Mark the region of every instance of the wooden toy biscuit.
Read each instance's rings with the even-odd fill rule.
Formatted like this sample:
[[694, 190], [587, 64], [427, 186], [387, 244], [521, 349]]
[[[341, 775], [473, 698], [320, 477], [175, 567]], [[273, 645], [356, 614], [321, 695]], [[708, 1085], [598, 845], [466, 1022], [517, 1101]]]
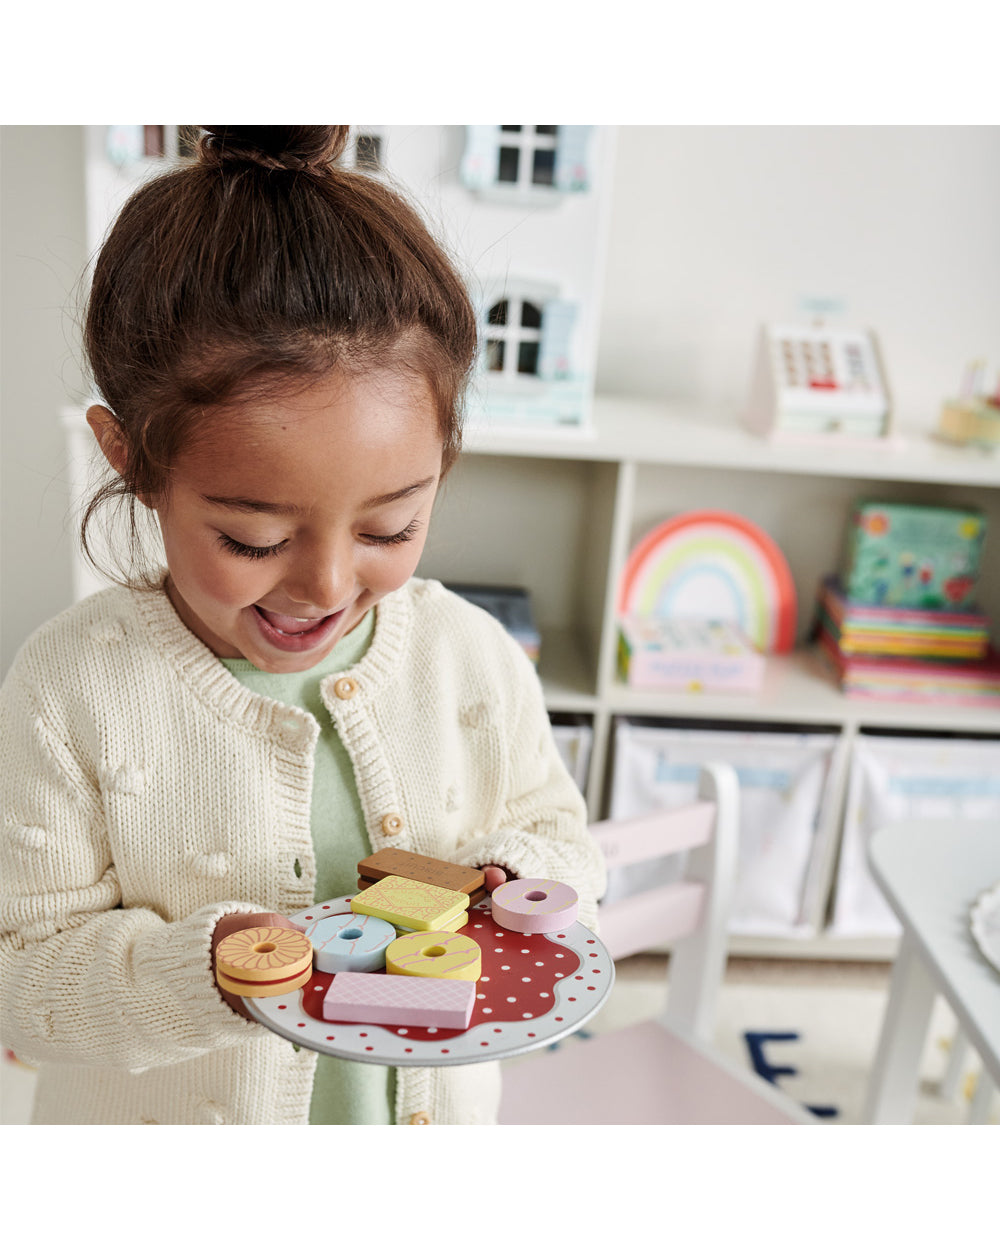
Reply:
[[484, 874], [481, 869], [471, 868], [396, 848], [385, 848], [358, 862], [359, 888], [363, 889], [388, 875], [422, 881], [447, 889], [463, 892], [469, 896], [470, 904], [478, 902], [486, 895]]
[[445, 924], [467, 911], [469, 899], [466, 894], [441, 888], [430, 884], [394, 876], [388, 876], [360, 892], [351, 902], [351, 908], [355, 913], [373, 915], [405, 928], [416, 930], [431, 930], [443, 928]]
[[481, 951], [477, 941], [464, 934], [438, 931], [434, 932], [417, 932], [396, 938], [386, 952], [385, 960], [387, 973], [401, 975], [472, 981], [477, 981], [481, 974]]
[[[456, 915], [453, 919], [441, 922], [437, 926], [438, 929], [451, 932], [457, 932], [463, 929], [468, 923], [469, 915], [468, 911], [462, 911]], [[403, 925], [394, 926], [397, 936], [415, 932], [426, 932], [424, 931], [418, 931]]]
[[312, 943], [316, 970], [326, 973], [338, 973], [342, 971], [370, 972], [384, 967], [387, 947], [397, 938], [396, 929], [390, 923], [372, 916], [349, 913], [328, 915], [315, 921], [306, 928], [306, 935]]
[[472, 982], [440, 979], [343, 972], [335, 976], [323, 1001], [322, 1016], [327, 1021], [464, 1029], [468, 1027], [475, 1002], [476, 988]]
[[220, 988], [243, 997], [270, 997], [287, 993], [305, 984], [312, 975], [313, 949], [308, 937], [297, 929], [264, 926], [242, 930], [230, 934], [220, 942], [216, 950], [216, 979]]
[[578, 896], [576, 891], [566, 884], [547, 879], [527, 878], [508, 881], [496, 889], [491, 896], [492, 916], [504, 929], [527, 934], [552, 932], [575, 922], [578, 912]]

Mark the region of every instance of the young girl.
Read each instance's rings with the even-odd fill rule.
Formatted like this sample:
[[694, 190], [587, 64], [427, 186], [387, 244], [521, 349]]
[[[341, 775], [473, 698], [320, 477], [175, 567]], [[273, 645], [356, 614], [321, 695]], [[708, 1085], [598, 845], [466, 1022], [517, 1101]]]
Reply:
[[[48, 623], [24, 645], [2, 689], [3, 891], [0, 931], [4, 1044], [39, 1068], [35, 1121], [55, 1123], [492, 1123], [499, 1099], [497, 1065], [391, 1070], [300, 1050], [252, 1021], [214, 982], [212, 950], [227, 931], [276, 922], [316, 901], [355, 891], [358, 860], [387, 845], [487, 869], [489, 889], [511, 875], [556, 877], [579, 890], [583, 922], [592, 921], [604, 871], [586, 830], [584, 804], [554, 747], [537, 679], [522, 651], [491, 618], [434, 583], [414, 578], [436, 494], [460, 447], [460, 398], [476, 352], [475, 319], [462, 283], [413, 210], [378, 180], [334, 165], [348, 137], [345, 127], [207, 127], [196, 159], [142, 186], [125, 205], [97, 261], [84, 334], [100, 400], [87, 418], [116, 477], [89, 506], [83, 538], [98, 506], [116, 498], [131, 520], [127, 584], [96, 594]], [[167, 568], [141, 577], [140, 519], [156, 514]]]

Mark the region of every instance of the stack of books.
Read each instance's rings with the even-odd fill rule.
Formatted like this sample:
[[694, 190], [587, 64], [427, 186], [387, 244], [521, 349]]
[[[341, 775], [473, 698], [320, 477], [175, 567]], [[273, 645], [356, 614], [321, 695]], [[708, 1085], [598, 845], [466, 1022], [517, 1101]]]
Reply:
[[1000, 705], [1000, 656], [989, 647], [989, 619], [977, 611], [952, 611], [861, 603], [846, 596], [839, 578], [829, 577], [821, 585], [818, 602], [818, 638], [822, 650], [838, 677], [843, 690], [850, 695], [906, 701], [945, 701], [967, 705]]

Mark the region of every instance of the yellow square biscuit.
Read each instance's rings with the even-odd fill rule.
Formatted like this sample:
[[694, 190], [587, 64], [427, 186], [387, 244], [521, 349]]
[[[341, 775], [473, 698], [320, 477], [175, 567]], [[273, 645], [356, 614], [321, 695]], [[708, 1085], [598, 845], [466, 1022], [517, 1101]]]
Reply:
[[351, 908], [355, 913], [371, 915], [384, 919], [395, 925], [415, 930], [431, 930], [441, 928], [467, 910], [469, 898], [465, 893], [446, 889], [423, 882], [392, 876], [387, 876], [356, 895], [351, 902]]

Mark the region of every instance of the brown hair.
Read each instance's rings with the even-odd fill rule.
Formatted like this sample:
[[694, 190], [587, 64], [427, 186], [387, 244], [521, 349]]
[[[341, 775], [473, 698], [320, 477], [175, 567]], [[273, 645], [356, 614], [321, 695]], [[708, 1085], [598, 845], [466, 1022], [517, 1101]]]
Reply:
[[128, 582], [136, 580], [138, 539], [136, 497], [162, 492], [177, 454], [215, 408], [299, 381], [306, 386], [333, 367], [355, 370], [378, 365], [414, 370], [430, 385], [438, 412], [444, 446], [442, 472], [447, 472], [461, 447], [462, 399], [476, 349], [476, 320], [463, 280], [414, 209], [382, 180], [335, 165], [348, 142], [348, 126], [204, 127], [194, 158], [145, 183], [127, 201], [100, 251], [93, 277], [84, 328], [84, 345], [96, 387], [115, 419], [126, 461], [121, 475], [92, 496], [80, 529], [85, 553], [97, 565], [87, 534], [96, 510], [115, 498], [127, 506], [132, 545]]

